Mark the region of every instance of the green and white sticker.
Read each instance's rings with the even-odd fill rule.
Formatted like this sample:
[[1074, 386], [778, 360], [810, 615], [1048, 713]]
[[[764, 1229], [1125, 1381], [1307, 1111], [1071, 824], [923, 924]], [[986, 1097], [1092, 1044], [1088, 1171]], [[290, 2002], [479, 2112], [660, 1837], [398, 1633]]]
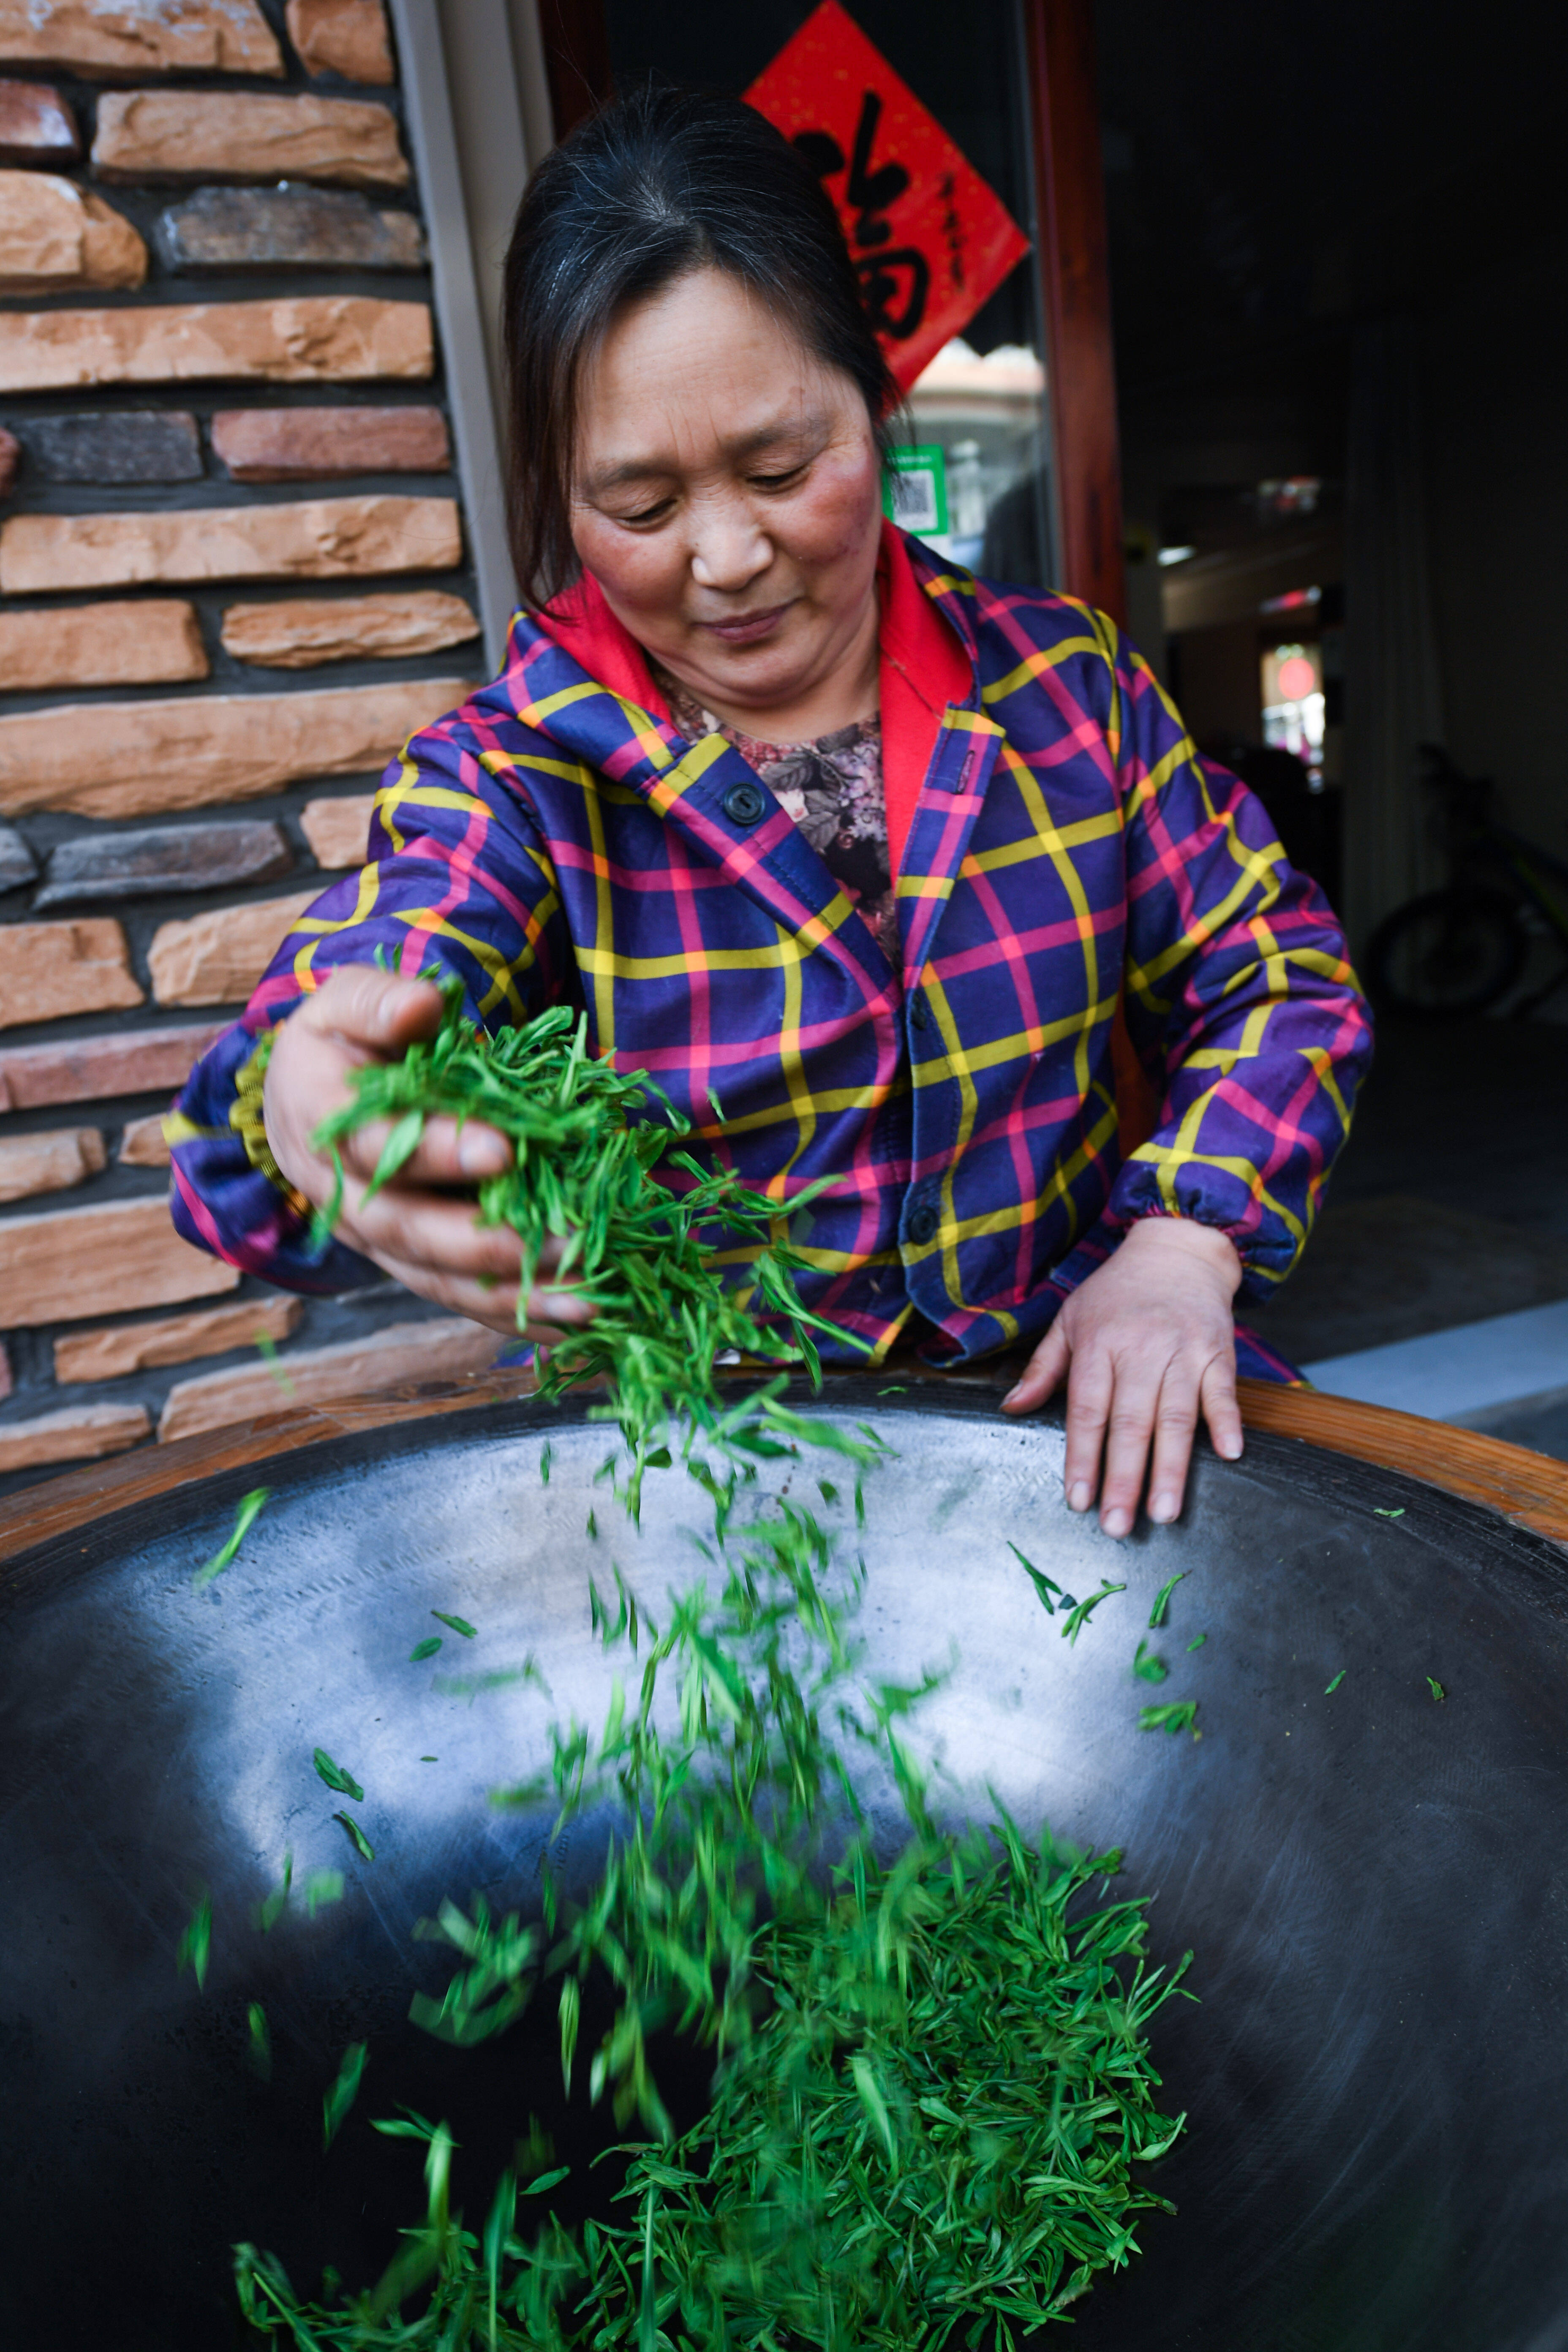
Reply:
[[889, 518], [904, 530], [921, 536], [942, 536], [949, 530], [945, 457], [942, 445], [931, 444], [896, 448], [890, 453], [884, 477], [884, 509]]

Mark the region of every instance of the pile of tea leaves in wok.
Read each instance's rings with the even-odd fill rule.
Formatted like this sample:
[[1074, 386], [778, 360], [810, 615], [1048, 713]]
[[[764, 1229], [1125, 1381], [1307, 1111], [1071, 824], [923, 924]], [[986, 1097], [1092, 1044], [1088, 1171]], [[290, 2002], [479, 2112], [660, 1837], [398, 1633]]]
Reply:
[[[795, 1502], [752, 1500], [743, 1444], [722, 1468], [688, 1458], [716, 1503], [715, 1538], [698, 1581], [659, 1602], [663, 1631], [616, 1569], [613, 1602], [591, 1587], [584, 1601], [616, 1665], [604, 1726], [549, 1726], [547, 1776], [491, 1791], [497, 1806], [555, 1809], [555, 1834], [609, 1803], [616, 1825], [598, 1883], [582, 1905], [567, 1904], [547, 1871], [539, 1921], [447, 1903], [431, 1927], [460, 1958], [443, 1998], [416, 1997], [415, 2022], [460, 2046], [502, 2037], [532, 2003], [552, 2001], [568, 2090], [610, 2107], [626, 2171], [610, 2218], [565, 2228], [550, 2201], [567, 2176], [548, 2149], [502, 2179], [479, 2227], [450, 2208], [452, 2140], [446, 2123], [404, 2113], [375, 2126], [425, 2146], [426, 2210], [374, 2288], [301, 2298], [272, 2254], [237, 2248], [239, 2302], [252, 2329], [310, 2352], [893, 2352], [1014, 2335], [1063, 2317], [1097, 2274], [1134, 2254], [1137, 2216], [1165, 2202], [1132, 2168], [1165, 2153], [1183, 2126], [1159, 2111], [1147, 2028], [1182, 1975], [1150, 1969], [1143, 1905], [1089, 1893], [1120, 1862], [1030, 1843], [1009, 1819], [954, 1832], [942, 1822], [920, 1747], [919, 1712], [942, 1674], [906, 1687], [868, 1680], [855, 1627], [865, 1571], [837, 1566], [818, 1518]], [[706, 1206], [689, 1215], [655, 1180], [648, 1129], [630, 1129], [612, 1180], [604, 1177], [605, 1110], [623, 1120], [631, 1080], [584, 1081], [581, 1038], [552, 1015], [492, 1045], [449, 1012], [440, 1038], [360, 1089], [366, 1116], [423, 1117], [457, 1102], [519, 1135], [496, 1108], [533, 1089], [543, 1098], [514, 1171], [485, 1190], [480, 1213], [507, 1218], [535, 1254], [545, 1234], [586, 1235], [575, 1262], [610, 1309], [590, 1360], [609, 1372], [638, 1476], [680, 1412], [721, 1448], [747, 1434], [772, 1452], [825, 1438], [865, 1470], [883, 1449], [829, 1425], [782, 1414], [769, 1434], [719, 1404], [709, 1343], [750, 1318], [708, 1296], [720, 1280], [697, 1229], [710, 1213], [733, 1234], [738, 1194], [697, 1171]], [[651, 2038], [672, 2029], [711, 2054], [711, 2101], [695, 2126], [676, 2133], [648, 2056]], [[585, 1986], [609, 1981], [615, 2011], [597, 2049], [578, 2051]], [[757, 1288], [800, 1339], [805, 1319], [787, 1307], [788, 1257], [773, 1241], [773, 1268]], [[679, 1348], [643, 1327], [674, 1297], [689, 1311]], [[360, 2081], [357, 2067], [328, 2096], [339, 2122]], [[636, 1235], [637, 1271], [616, 1261], [622, 1234]], [[395, 1130], [383, 1165], [417, 1138]]]

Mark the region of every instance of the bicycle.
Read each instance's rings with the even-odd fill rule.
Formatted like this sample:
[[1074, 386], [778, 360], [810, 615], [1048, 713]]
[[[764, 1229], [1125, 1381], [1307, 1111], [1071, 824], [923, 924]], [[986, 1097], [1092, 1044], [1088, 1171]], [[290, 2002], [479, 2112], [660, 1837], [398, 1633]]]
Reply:
[[1425, 745], [1426, 786], [1439, 796], [1451, 880], [1447, 887], [1419, 895], [1384, 918], [1371, 935], [1363, 962], [1368, 991], [1378, 1008], [1420, 1019], [1455, 1018], [1485, 1013], [1504, 1000], [1520, 979], [1543, 927], [1563, 950], [1560, 969], [1510, 1008], [1513, 1018], [1528, 1017], [1568, 980], [1568, 864], [1490, 815], [1495, 787], [1489, 779], [1467, 777], [1439, 747]]

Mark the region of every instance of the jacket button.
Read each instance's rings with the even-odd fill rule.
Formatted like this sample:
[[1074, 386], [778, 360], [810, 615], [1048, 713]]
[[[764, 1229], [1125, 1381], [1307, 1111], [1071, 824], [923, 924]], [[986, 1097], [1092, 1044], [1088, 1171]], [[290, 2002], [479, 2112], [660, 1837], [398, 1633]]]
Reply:
[[917, 993], [911, 1001], [910, 1016], [913, 1027], [922, 1031], [930, 1030], [932, 1021], [932, 1014], [928, 1002], [923, 993]]
[[757, 783], [743, 780], [731, 786], [724, 795], [721, 803], [723, 813], [736, 824], [750, 827], [763, 816], [766, 805], [763, 791]]
[[922, 1202], [910, 1213], [906, 1228], [909, 1240], [917, 1246], [923, 1246], [931, 1242], [938, 1233], [941, 1222], [939, 1209], [928, 1202]]

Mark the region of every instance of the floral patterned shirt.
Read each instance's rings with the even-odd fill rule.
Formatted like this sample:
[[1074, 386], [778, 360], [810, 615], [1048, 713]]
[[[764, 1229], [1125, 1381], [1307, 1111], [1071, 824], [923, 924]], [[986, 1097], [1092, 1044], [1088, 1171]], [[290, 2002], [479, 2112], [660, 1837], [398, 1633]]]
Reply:
[[719, 732], [740, 752], [819, 855], [897, 970], [900, 962], [885, 805], [880, 719], [873, 716], [805, 743], [776, 743], [752, 737], [707, 710], [670, 675], [656, 667], [655, 674], [677, 727], [692, 740]]

